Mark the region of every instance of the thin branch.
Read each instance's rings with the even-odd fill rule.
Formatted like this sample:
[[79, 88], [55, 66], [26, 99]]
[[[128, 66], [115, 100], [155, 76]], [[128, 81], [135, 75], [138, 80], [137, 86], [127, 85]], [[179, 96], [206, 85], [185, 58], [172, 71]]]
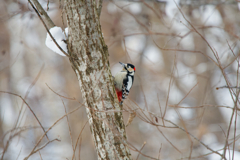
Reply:
[[39, 145], [43, 138], [56, 124], [64, 118], [66, 117], [64, 116], [66, 116], [73, 113], [79, 109], [85, 104], [83, 102], [82, 105], [79, 107], [70, 112], [68, 112], [68, 113], [64, 115], [55, 122], [54, 121], [53, 125], [48, 128], [48, 130], [46, 130], [46, 131], [40, 138], [36, 144], [33, 148], [29, 155], [28, 156], [23, 159], [26, 160], [32, 155], [33, 155], [34, 152], [35, 154], [35, 150], [38, 145]]
[[[171, 88], [171, 85], [173, 80], [173, 76], [175, 69], [175, 65], [176, 64], [174, 64], [172, 68], [171, 77], [169, 83], [167, 97], [165, 106], [163, 116], [162, 117], [164, 118], [166, 114], [168, 104], [169, 96]], [[175, 63], [176, 59], [176, 57], [175, 55], [174, 62]]]
[[160, 159], [160, 155], [162, 147], [162, 142], [161, 145], [159, 149], [158, 158], [159, 159]]
[[236, 86], [223, 86], [215, 88], [218, 90], [218, 89], [229, 88], [233, 88], [240, 89], [240, 87]]
[[122, 9], [124, 8], [120, 6], [115, 3], [116, 2], [112, 0], [110, 1], [114, 4], [120, 9], [124, 12], [127, 13], [133, 17], [138, 24], [144, 28], [147, 32], [151, 33], [151, 32], [147, 26], [140, 21], [139, 21], [137, 17], [136, 19], [136, 16], [129, 11], [124, 9]]
[[[88, 122], [87, 120], [86, 122], [82, 128], [77, 139], [75, 146], [73, 149], [73, 155], [72, 160], [73, 160], [75, 156], [75, 152], [77, 147], [78, 142], [81, 137], [83, 131]], [[79, 152], [79, 154], [80, 154], [80, 153]]]
[[[71, 129], [69, 121], [68, 114], [66, 117], [68, 126], [70, 139], [71, 139], [72, 149], [74, 149], [73, 145], [73, 141]], [[63, 99], [60, 97], [61, 100], [64, 107], [65, 114], [67, 114], [67, 109], [65, 104], [64, 103]]]
[[164, 119], [165, 121], [170, 123], [174, 125], [175, 126], [188, 134], [200, 143], [209, 150], [213, 152], [214, 153], [218, 154], [219, 156], [223, 157], [222, 154], [218, 153], [220, 152], [215, 151], [209, 147], [209, 146], [205, 144], [197, 138], [192, 134], [184, 129], [184, 128], [181, 127], [171, 121]]
[[[58, 142], [62, 141], [60, 140], [56, 138], [57, 139], [54, 139], [50, 141], [49, 141], [41, 147], [33, 152], [31, 153], [34, 154], [46, 147], [48, 144], [53, 142], [54, 141], [60, 141]], [[24, 160], [25, 160], [25, 159], [24, 158]]]
[[138, 151], [140, 151], [136, 159], [137, 160], [138, 160], [138, 159], [140, 155], [140, 153], [143, 149], [146, 144], [146, 142], [144, 142], [140, 150]]
[[[45, 65], [46, 64], [43, 64], [35, 79], [34, 80], [28, 88], [26, 93], [23, 99], [26, 100], [27, 99], [29, 94], [31, 90], [34, 86], [38, 80]], [[18, 124], [20, 125], [21, 120], [20, 119], [21, 114], [23, 110], [24, 102], [23, 100], [21, 107], [20, 108], [20, 109], [16, 123], [14, 128], [15, 128], [19, 125]], [[49, 140], [48, 136], [46, 134], [46, 138]], [[45, 131], [43, 128], [44, 132], [45, 132]]]
[[[185, 107], [177, 105], [167, 105], [170, 107], [174, 107], [188, 109], [194, 109], [208, 107], [212, 107], [221, 108], [219, 107], [223, 108], [226, 108], [234, 110], [233, 109], [235, 108], [228, 106], [222, 106], [216, 105], [202, 104], [204, 105], [189, 107]], [[240, 109], [236, 109], [239, 111], [240, 111]]]
[[41, 127], [44, 132], [46, 132], [40, 121], [34, 112], [29, 105], [25, 100], [26, 99], [23, 99], [20, 95], [13, 93], [4, 91], [0, 91], [2, 93], [4, 93], [16, 96], [20, 98], [21, 100], [22, 98], [22, 100], [27, 106], [32, 113], [35, 118]]
[[[148, 111], [145, 110], [140, 107], [136, 104], [138, 108], [137, 109], [141, 111], [143, 114], [143, 112], [147, 112], [155, 117], [157, 117], [163, 120], [164, 121], [169, 123], [173, 125], [173, 127], [175, 127], [183, 131], [188, 134], [194, 139], [204, 146], [206, 148], [212, 152], [217, 154], [221, 156], [222, 158], [222, 155], [217, 151], [215, 151], [212, 149], [207, 145], [200, 140], [188, 131], [183, 128], [180, 126], [169, 120], [162, 118], [164, 117], [159, 116], [155, 113]], [[157, 126], [158, 131], [161, 133], [161, 131]], [[158, 126], [166, 128], [165, 126], [160, 126], [160, 125]], [[174, 147], [176, 147], [173, 144], [171, 145]], [[176, 149], [181, 153], [177, 148], [174, 149]], [[145, 113], [144, 115], [146, 115]], [[167, 138], [166, 140], [168, 140]]]
[[[235, 109], [232, 111], [232, 112], [228, 128], [226, 137], [224, 149], [223, 156], [222, 158], [227, 159], [225, 157], [228, 144], [228, 139], [230, 134], [231, 126], [232, 122], [234, 117]], [[240, 91], [238, 90], [235, 102], [234, 103], [234, 108], [238, 108], [237, 107], [238, 97], [239, 97]], [[235, 133], [234, 131], [234, 135], [235, 137]]]
[[[60, 97], [70, 100], [73, 100], [77, 101], [75, 97], [71, 98], [63, 96], [54, 91], [53, 89], [49, 87], [47, 83], [45, 83], [50, 90]], [[80, 103], [80, 102], [79, 101], [79, 103]]]
[[[28, 129], [32, 129], [31, 127], [22, 127], [17, 129], [21, 129], [19, 131], [13, 134], [11, 134], [5, 145], [1, 154], [3, 154], [1, 156], [1, 160], [3, 160], [5, 154], [9, 146], [11, 140], [22, 132], [28, 130]], [[13, 132], [12, 131], [12, 130], [8, 132], [9, 133]], [[3, 136], [4, 137], [5, 137], [7, 133]], [[33, 128], [33, 130], [34, 129], [36, 128]]]
[[[53, 23], [53, 26], [50, 22], [49, 26], [45, 23], [41, 15], [40, 14], [40, 13], [43, 14], [42, 12], [44, 11], [45, 12], [43, 9], [40, 11], [43, 11], [39, 13], [39, 12], [35, 7], [31, 1], [32, 0], [28, 0], [28, 1], [31, 5], [32, 7], [35, 11], [42, 22], [44, 26], [51, 38], [55, 44], [62, 52], [62, 53], [68, 57], [70, 57], [69, 54], [64, 51], [59, 45], [56, 41], [54, 37], [52, 35], [49, 30], [49, 28], [51, 28], [55, 26]], [[36, 1], [38, 0], [33, 0]], [[41, 6], [40, 3], [39, 5]]]
[[32, 6], [32, 2], [33, 2], [37, 9], [38, 13], [40, 13], [40, 14], [44, 19], [44, 23], [48, 26], [46, 27], [51, 28], [55, 26], [55, 25], [51, 19], [42, 7], [40, 3], [39, 4], [38, 0], [28, 0], [28, 1]]

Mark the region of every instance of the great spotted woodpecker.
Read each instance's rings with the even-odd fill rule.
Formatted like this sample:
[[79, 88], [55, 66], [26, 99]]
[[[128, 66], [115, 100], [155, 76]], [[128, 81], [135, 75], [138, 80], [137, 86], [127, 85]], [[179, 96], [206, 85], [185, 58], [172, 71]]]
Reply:
[[129, 63], [125, 64], [121, 62], [119, 62], [123, 67], [122, 71], [119, 72], [115, 75], [114, 80], [115, 89], [117, 93], [118, 99], [121, 105], [122, 105], [124, 99], [126, 99], [133, 84], [134, 78], [135, 69], [134, 65], [130, 64]]

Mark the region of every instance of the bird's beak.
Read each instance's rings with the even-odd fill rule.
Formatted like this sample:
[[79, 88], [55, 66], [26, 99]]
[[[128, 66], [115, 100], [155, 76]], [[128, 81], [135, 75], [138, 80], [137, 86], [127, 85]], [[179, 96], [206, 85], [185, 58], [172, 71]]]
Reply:
[[124, 68], [125, 64], [121, 62], [119, 62]]

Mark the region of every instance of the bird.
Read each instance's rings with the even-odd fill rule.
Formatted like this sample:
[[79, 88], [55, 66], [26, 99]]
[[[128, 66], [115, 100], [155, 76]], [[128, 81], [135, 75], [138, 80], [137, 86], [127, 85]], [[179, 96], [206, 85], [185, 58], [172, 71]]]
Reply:
[[125, 64], [121, 62], [119, 62], [122, 66], [123, 67], [121, 71], [116, 74], [113, 78], [114, 80], [114, 84], [118, 99], [118, 100], [121, 106], [123, 103], [124, 99], [126, 99], [133, 84], [134, 80], [134, 76], [135, 70], [136, 70], [134, 65], [127, 63]]

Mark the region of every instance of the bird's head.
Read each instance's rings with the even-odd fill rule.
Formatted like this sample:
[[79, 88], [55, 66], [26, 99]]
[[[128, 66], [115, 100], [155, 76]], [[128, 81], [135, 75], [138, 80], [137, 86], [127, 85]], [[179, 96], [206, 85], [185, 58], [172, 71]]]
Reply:
[[127, 71], [127, 72], [131, 74], [129, 75], [134, 75], [135, 70], [136, 70], [134, 65], [127, 63], [125, 64], [121, 62], [119, 62], [123, 67], [122, 71]]

